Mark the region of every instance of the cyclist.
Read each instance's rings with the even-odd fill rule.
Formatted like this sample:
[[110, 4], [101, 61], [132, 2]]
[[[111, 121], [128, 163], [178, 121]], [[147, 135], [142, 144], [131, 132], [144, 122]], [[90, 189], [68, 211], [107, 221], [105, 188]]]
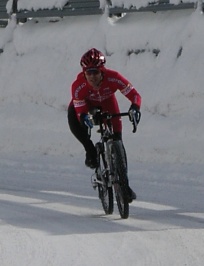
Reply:
[[[112, 113], [116, 113], [120, 112], [115, 93], [118, 90], [131, 101], [130, 111], [134, 109], [137, 123], [139, 123], [140, 117], [141, 96], [136, 90], [130, 82], [119, 73], [113, 70], [105, 68], [106, 59], [102, 52], [94, 48], [92, 48], [85, 53], [81, 58], [80, 63], [82, 70], [78, 75], [71, 88], [72, 98], [68, 108], [68, 122], [70, 129], [73, 134], [81, 143], [84, 147], [86, 154], [85, 165], [93, 169], [97, 167], [96, 150], [93, 143], [88, 134], [88, 127], [92, 128], [93, 125], [89, 118], [88, 114], [94, 107], [101, 108], [102, 111], [106, 111]], [[122, 140], [122, 124], [120, 116], [112, 118], [114, 137], [115, 140]], [[133, 199], [137, 198], [135, 194], [130, 188], [131, 198]]]

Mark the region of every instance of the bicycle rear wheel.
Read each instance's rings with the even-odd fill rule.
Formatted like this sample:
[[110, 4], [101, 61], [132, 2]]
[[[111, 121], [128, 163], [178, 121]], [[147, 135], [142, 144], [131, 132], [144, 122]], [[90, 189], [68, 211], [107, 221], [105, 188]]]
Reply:
[[121, 218], [126, 219], [129, 217], [129, 206], [128, 191], [129, 185], [128, 187], [127, 167], [127, 161], [125, 151], [123, 145], [121, 141], [114, 141], [112, 145], [111, 151], [111, 155], [114, 173], [114, 187], [116, 200], [118, 208]]
[[113, 200], [113, 190], [112, 186], [108, 186], [109, 180], [109, 178], [107, 168], [107, 164], [104, 153], [102, 143], [97, 143], [96, 146], [98, 162], [98, 166], [96, 170], [97, 179], [101, 181], [101, 183], [98, 183], [98, 187], [99, 199], [101, 200], [102, 206], [104, 210], [105, 214], [112, 214], [113, 212], [114, 207]]

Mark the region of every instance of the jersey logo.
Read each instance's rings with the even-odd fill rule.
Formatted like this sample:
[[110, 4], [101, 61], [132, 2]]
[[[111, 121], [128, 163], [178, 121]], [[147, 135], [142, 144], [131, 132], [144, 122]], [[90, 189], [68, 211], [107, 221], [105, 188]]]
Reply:
[[85, 100], [73, 100], [73, 103], [75, 108], [85, 106], [86, 105]]
[[128, 86], [126, 86], [122, 91], [121, 89], [121, 93], [124, 95], [127, 95], [132, 89], [133, 88], [132, 85], [128, 84]]
[[83, 83], [77, 87], [74, 93], [75, 98], [78, 98], [78, 95], [81, 89], [83, 89], [86, 85], [85, 81], [84, 83]]

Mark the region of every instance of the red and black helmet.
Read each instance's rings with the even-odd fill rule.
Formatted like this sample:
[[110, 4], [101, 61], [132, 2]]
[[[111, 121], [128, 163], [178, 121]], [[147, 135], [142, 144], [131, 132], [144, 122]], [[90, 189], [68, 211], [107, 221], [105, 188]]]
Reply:
[[106, 62], [105, 55], [104, 57], [103, 53], [98, 50], [94, 48], [92, 48], [84, 54], [81, 58], [80, 65], [81, 65], [83, 69], [94, 68], [99, 68], [104, 66]]

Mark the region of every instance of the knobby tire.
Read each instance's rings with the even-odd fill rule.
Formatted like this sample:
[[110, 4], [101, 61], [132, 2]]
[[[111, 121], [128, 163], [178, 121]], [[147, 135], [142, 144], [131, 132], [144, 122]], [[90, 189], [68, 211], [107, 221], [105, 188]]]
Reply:
[[[98, 162], [98, 168], [96, 172], [97, 174], [97, 178], [102, 180], [103, 182], [103, 184], [98, 184], [98, 188], [99, 198], [101, 200], [102, 206], [104, 210], [105, 214], [112, 214], [113, 212], [114, 207], [113, 194], [113, 189], [111, 185], [109, 188], [108, 183], [108, 173], [106, 169], [107, 169], [107, 163], [105, 157], [104, 151], [103, 150], [103, 146], [101, 143], [97, 143], [96, 146]], [[98, 173], [100, 172], [101, 174]]]
[[127, 166], [127, 160], [125, 152], [123, 145], [121, 141], [114, 141], [112, 145], [111, 153], [114, 172], [114, 187], [116, 200], [118, 208], [121, 218], [126, 219], [129, 217], [129, 206], [128, 191], [128, 187]]

